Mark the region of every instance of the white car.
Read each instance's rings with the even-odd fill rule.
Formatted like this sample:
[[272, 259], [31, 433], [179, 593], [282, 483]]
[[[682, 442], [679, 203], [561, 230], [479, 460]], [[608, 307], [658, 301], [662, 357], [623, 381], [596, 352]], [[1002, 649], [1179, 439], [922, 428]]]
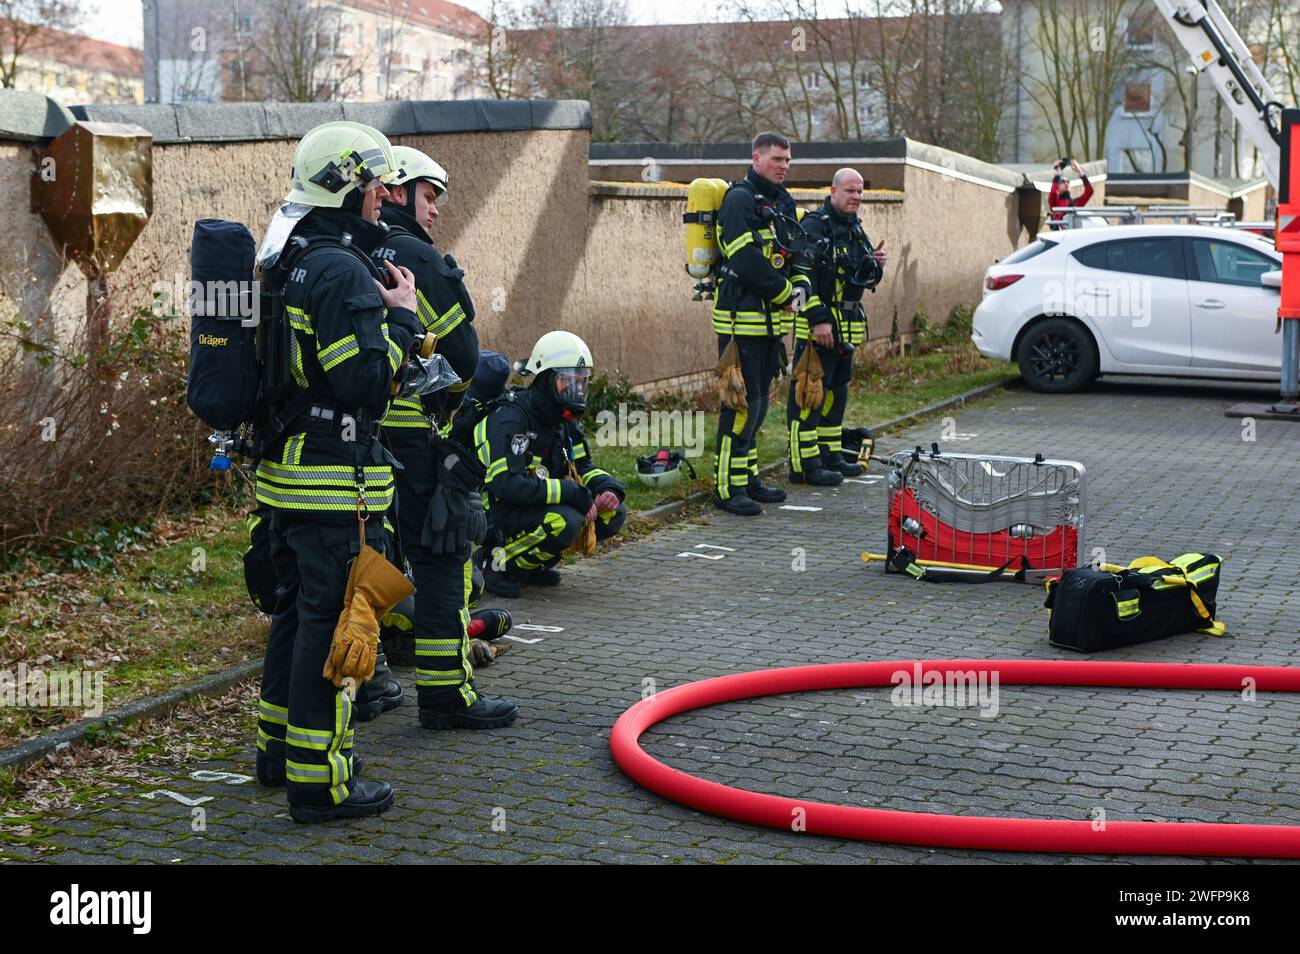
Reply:
[[1073, 392], [1089, 385], [1099, 375], [1153, 375], [1279, 382], [1283, 336], [1276, 333], [1281, 281], [1281, 257], [1270, 241], [1250, 232], [1211, 226], [1183, 225], [1123, 225], [1047, 232], [986, 270], [982, 302], [974, 312], [972, 340], [984, 356], [1017, 361], [1026, 383], [1037, 391]]

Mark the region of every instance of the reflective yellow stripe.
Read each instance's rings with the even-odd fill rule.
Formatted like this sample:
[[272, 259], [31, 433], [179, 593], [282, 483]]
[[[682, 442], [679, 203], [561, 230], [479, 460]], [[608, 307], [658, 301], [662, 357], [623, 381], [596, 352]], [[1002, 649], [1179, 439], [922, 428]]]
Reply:
[[329, 730], [314, 730], [288, 725], [285, 739], [286, 743], [295, 747], [322, 751], [326, 751], [330, 746], [332, 735]]
[[723, 253], [725, 257], [729, 258], [733, 256], [741, 249], [755, 240], [752, 232], [747, 231], [735, 240], [723, 246]]
[[357, 355], [360, 351], [355, 335], [349, 335], [323, 349], [318, 349], [317, 356], [323, 370], [328, 371], [350, 357]]
[[465, 313], [460, 303], [456, 303], [437, 319], [431, 330], [440, 337], [447, 335], [459, 325], [465, 317]]
[[387, 412], [381, 422], [384, 427], [415, 428], [431, 429], [432, 425], [419, 400], [412, 398], [397, 398], [392, 401]]
[[314, 330], [311, 323], [311, 316], [303, 310], [294, 306], [285, 306], [291, 328], [305, 333], [314, 336]]
[[269, 723], [280, 725], [287, 725], [287, 707], [283, 707], [272, 704], [263, 699], [259, 701], [259, 718]]

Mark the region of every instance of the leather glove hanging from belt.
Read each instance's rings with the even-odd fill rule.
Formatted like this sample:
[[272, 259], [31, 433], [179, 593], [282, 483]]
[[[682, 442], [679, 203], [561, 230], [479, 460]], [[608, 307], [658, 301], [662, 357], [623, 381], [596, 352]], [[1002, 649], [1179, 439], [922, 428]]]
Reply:
[[338, 687], [347, 689], [353, 698], [358, 684], [372, 678], [379, 642], [380, 619], [398, 603], [415, 592], [411, 582], [379, 552], [364, 542], [364, 522], [359, 521], [359, 552], [350, 569], [343, 605], [322, 673]]
[[805, 345], [803, 353], [794, 370], [795, 397], [798, 408], [805, 410], [823, 405], [825, 395], [823, 381], [824, 370], [816, 347], [812, 341]]
[[467, 557], [472, 544], [482, 542], [486, 536], [486, 518], [476, 498], [486, 472], [476, 458], [456, 442], [440, 437], [434, 444], [437, 480], [421, 536], [421, 543], [436, 555]]

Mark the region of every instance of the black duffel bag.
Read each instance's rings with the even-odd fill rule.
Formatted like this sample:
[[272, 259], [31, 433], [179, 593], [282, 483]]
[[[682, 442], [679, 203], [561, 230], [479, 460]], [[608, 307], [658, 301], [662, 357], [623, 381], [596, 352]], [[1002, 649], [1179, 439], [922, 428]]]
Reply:
[[1107, 565], [1074, 569], [1047, 583], [1048, 594], [1045, 605], [1049, 610], [1049, 641], [1054, 645], [1082, 652], [1096, 652], [1195, 631], [1217, 636], [1225, 633], [1224, 625], [1215, 620], [1221, 558], [1214, 554], [1187, 553], [1167, 562], [1155, 557], [1138, 558], [1127, 567]]

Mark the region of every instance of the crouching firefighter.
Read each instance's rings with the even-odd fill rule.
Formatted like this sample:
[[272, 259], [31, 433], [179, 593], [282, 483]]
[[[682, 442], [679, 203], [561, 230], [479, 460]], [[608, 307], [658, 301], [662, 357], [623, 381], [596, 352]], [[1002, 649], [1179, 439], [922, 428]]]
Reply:
[[382, 274], [369, 256], [386, 235], [378, 223], [380, 204], [396, 164], [389, 141], [376, 129], [350, 122], [330, 122], [311, 130], [296, 147], [287, 203], [275, 214], [257, 258], [265, 283], [282, 302], [284, 362], [283, 386], [272, 395], [256, 472], [257, 502], [269, 509], [271, 557], [277, 580], [259, 707], [257, 778], [265, 785], [285, 785], [291, 818], [301, 823], [378, 814], [393, 804], [393, 790], [384, 782], [359, 777], [353, 753], [353, 703], [342, 685], [365, 681], [374, 670], [379, 617], [411, 589], [385, 555], [389, 549], [383, 518], [393, 499], [393, 463], [379, 442], [379, 422], [387, 408], [392, 384], [423, 327], [417, 317], [415, 287], [410, 272], [388, 265]]
[[455, 383], [420, 396], [395, 399], [383, 421], [384, 442], [403, 467], [396, 473], [396, 526], [401, 555], [410, 566], [416, 590], [412, 622], [420, 725], [432, 729], [500, 727], [512, 723], [519, 711], [510, 700], [485, 698], [477, 691], [470, 654], [469, 615], [472, 546], [483, 542], [487, 523], [480, 504], [483, 470], [473, 453], [443, 434], [475, 373], [479, 355], [472, 303], [454, 259], [439, 253], [429, 234], [447, 195], [448, 173], [427, 155], [409, 147], [393, 148], [398, 167], [380, 214], [390, 236], [374, 253], [376, 259], [408, 269], [414, 274], [418, 317], [423, 327], [421, 353], [445, 357], [455, 376]]
[[523, 584], [555, 586], [561, 577], [555, 566], [568, 548], [590, 555], [598, 542], [619, 532], [626, 520], [625, 487], [596, 465], [576, 420], [585, 412], [592, 357], [584, 341], [567, 331], [551, 331], [538, 340], [521, 373], [534, 377], [528, 388], [511, 390], [495, 401], [474, 429], [475, 448], [486, 473], [486, 499], [495, 546], [491, 566], [484, 571], [488, 591], [504, 597], [520, 596]]
[[855, 349], [866, 339], [866, 319], [860, 302], [865, 289], [874, 289], [883, 276], [884, 248], [873, 249], [857, 217], [864, 185], [861, 175], [846, 167], [834, 175], [830, 195], [820, 208], [805, 215], [801, 221], [814, 253], [796, 257], [796, 272], [807, 277], [810, 291], [795, 319], [796, 350], [787, 406], [789, 477], [792, 483], [831, 486], [863, 473], [863, 465], [848, 461], [843, 454], [842, 435]]
[[796, 300], [796, 286], [807, 282], [807, 277], [791, 273], [790, 250], [802, 240], [793, 200], [782, 185], [790, 163], [789, 141], [775, 133], [762, 133], [753, 140], [752, 168], [724, 196], [717, 218], [717, 240], [722, 253], [711, 327], [717, 334], [722, 405], [717, 436], [715, 480], [715, 504], [728, 512], [748, 516], [762, 513], [760, 504], [784, 501], [786, 491], [761, 484], [756, 446], [759, 431], [768, 410], [772, 378], [785, 370], [785, 336], [792, 323], [791, 303]]

